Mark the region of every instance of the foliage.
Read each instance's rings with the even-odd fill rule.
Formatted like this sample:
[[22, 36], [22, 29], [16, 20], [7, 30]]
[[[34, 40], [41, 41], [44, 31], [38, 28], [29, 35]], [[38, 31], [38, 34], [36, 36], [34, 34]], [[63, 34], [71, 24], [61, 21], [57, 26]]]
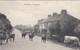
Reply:
[[54, 34], [58, 34], [59, 36], [60, 30], [60, 25], [58, 21], [54, 22], [56, 23], [52, 23], [50, 27], [49, 28], [49, 29], [51, 33], [51, 35]]
[[22, 32], [31, 32], [33, 29], [31, 26], [21, 25], [17, 25], [14, 27]]
[[61, 19], [54, 21], [56, 22], [52, 23], [49, 29], [51, 33], [52, 34], [63, 35], [61, 36], [68, 35], [75, 35], [73, 34], [75, 27], [76, 27], [78, 23], [77, 22], [78, 19], [77, 19], [72, 16], [68, 14], [60, 14], [59, 17]]
[[5, 15], [0, 13], [0, 30], [4, 31], [5, 33], [7, 29], [9, 32], [12, 28], [12, 24], [11, 26], [10, 22]]

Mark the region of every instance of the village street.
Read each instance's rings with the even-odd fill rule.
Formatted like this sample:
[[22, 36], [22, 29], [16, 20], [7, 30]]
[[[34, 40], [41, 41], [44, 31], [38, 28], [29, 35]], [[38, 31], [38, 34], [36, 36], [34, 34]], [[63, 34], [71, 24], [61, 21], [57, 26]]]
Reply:
[[57, 44], [56, 44], [53, 42], [48, 41], [45, 43], [41, 42], [40, 37], [35, 36], [33, 42], [31, 40], [30, 42], [27, 35], [25, 39], [24, 40], [21, 36], [21, 34], [18, 30], [14, 29], [16, 30], [14, 31], [16, 35], [15, 42], [10, 42], [10, 40], [8, 44], [2, 44], [4, 45], [0, 46], [0, 50], [75, 50], [71, 48], [70, 48]]

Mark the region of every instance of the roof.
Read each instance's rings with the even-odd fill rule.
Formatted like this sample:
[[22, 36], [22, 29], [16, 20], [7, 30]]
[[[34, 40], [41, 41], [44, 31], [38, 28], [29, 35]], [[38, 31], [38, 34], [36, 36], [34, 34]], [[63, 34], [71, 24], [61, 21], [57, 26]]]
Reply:
[[56, 21], [60, 20], [60, 16], [58, 15], [59, 16], [54, 16], [56, 17], [52, 16], [47, 18], [40, 22], [40, 23], [44, 23], [49, 22]]
[[63, 21], [68, 21], [68, 19], [71, 23], [72, 21], [74, 25], [76, 21], [77, 22], [78, 19], [77, 19], [74, 17], [68, 14], [63, 12], [62, 14], [58, 14], [54, 13], [53, 16], [51, 16], [45, 19], [40, 21], [38, 24], [42, 23], [46, 23], [49, 22], [62, 20]]
[[74, 32], [79, 31], [80, 31], [80, 24], [78, 24], [75, 29]]

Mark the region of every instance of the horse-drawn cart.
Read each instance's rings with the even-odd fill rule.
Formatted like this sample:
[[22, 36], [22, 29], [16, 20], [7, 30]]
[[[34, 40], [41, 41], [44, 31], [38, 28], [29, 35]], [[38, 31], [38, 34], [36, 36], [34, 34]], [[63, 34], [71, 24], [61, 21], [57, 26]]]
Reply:
[[14, 42], [15, 34], [12, 34], [12, 31], [6, 31], [0, 30], [0, 44], [2, 45], [4, 41], [6, 44], [7, 44], [9, 40], [9, 39], [13, 39]]

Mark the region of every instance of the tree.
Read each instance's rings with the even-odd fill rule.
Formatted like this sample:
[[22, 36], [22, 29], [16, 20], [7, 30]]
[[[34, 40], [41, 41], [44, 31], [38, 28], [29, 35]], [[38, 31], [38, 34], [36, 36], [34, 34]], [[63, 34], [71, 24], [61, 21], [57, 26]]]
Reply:
[[8, 30], [10, 30], [8, 31], [12, 30], [12, 26], [10, 22], [7, 18], [6, 15], [0, 13], [0, 30], [4, 31], [5, 33], [7, 29]]
[[68, 12], [65, 10], [61, 10], [61, 14], [59, 14], [59, 18], [58, 16], [59, 20], [55, 19], [54, 19], [52, 24], [51, 25], [49, 29], [51, 33], [51, 35], [54, 34], [63, 36], [68, 35], [74, 35], [74, 32], [73, 34], [75, 27], [76, 27], [78, 23], [76, 22], [79, 20], [74, 17], [66, 13]]
[[67, 14], [63, 15], [63, 16], [60, 20], [60, 26], [61, 24], [60, 28], [61, 26], [61, 32], [63, 36], [66, 35], [73, 35], [74, 30], [78, 23], [77, 24], [77, 19], [72, 16], [68, 14]]

